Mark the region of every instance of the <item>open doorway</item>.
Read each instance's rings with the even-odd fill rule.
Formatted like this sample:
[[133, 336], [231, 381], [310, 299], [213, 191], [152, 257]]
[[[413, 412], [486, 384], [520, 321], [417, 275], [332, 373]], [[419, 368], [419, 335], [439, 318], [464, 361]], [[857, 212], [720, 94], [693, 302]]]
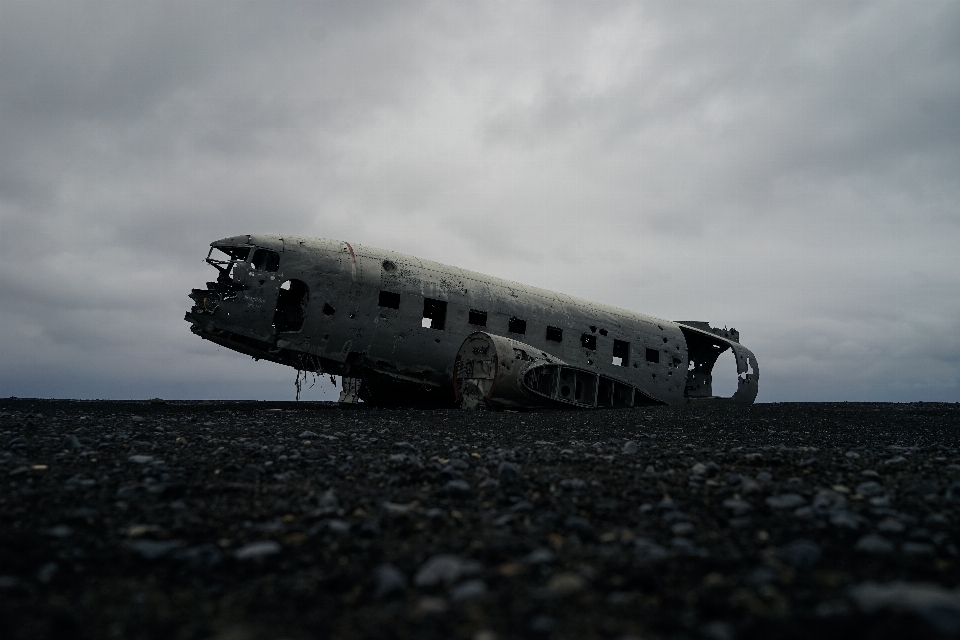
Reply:
[[301, 330], [307, 314], [309, 295], [308, 286], [302, 281], [294, 279], [286, 281], [280, 286], [274, 318], [274, 325], [278, 333], [285, 332], [296, 332]]

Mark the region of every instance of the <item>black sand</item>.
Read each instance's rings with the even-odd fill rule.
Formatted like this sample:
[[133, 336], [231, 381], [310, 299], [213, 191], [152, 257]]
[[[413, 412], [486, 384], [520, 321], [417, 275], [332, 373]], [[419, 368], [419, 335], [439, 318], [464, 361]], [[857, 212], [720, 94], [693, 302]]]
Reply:
[[345, 408], [323, 403], [165, 403], [5, 400], [0, 400], [0, 632], [3, 638], [477, 638], [588, 638], [951, 637], [960, 635], [960, 404], [784, 404], [731, 407], [654, 408], [586, 413], [481, 413]]

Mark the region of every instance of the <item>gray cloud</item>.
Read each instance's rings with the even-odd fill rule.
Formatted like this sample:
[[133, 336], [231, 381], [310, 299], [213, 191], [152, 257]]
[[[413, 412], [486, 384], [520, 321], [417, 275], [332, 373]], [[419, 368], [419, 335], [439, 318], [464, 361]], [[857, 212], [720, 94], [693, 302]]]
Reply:
[[[899, 3], [603, 2], [361, 2], [267, 5], [239, 3], [0, 3], [0, 289], [0, 394], [67, 397], [292, 397], [292, 372], [216, 348], [191, 336], [182, 320], [189, 289], [209, 279], [201, 259], [210, 240], [243, 232], [278, 232], [341, 238], [402, 251], [668, 318], [699, 319], [736, 326], [762, 363], [761, 400], [960, 400], [960, 259], [955, 248], [960, 232], [960, 5], [954, 2]], [[333, 392], [327, 382], [312, 397]]]

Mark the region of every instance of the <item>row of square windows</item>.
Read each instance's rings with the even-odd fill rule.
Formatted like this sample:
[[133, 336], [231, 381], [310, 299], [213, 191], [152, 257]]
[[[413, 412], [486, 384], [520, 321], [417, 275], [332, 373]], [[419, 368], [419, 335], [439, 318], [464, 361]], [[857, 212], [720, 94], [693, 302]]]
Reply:
[[[445, 326], [447, 302], [428, 298], [424, 298], [422, 327], [442, 330]], [[628, 341], [613, 339], [612, 363], [619, 366], [629, 366], [631, 346]], [[380, 307], [395, 309], [400, 308], [400, 294], [381, 290], [378, 303]], [[487, 327], [487, 311], [470, 309], [468, 319], [469, 324], [479, 327]], [[521, 335], [526, 334], [526, 320], [510, 316], [508, 323], [508, 332]], [[581, 346], [589, 350], [597, 351], [597, 336], [592, 333], [582, 333], [580, 340]], [[547, 326], [545, 338], [549, 341], [561, 343], [563, 339], [563, 331], [561, 327]], [[660, 350], [645, 348], [645, 361], [653, 363], [660, 363]], [[606, 331], [601, 328], [600, 333], [606, 335]], [[596, 327], [591, 327], [591, 331], [596, 331]]]

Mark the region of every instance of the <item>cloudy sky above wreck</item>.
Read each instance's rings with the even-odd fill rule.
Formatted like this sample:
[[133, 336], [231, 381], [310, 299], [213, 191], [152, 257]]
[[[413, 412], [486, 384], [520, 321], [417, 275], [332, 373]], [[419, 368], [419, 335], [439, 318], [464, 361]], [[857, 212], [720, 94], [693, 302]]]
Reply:
[[[295, 372], [198, 341], [183, 320], [190, 289], [212, 278], [202, 260], [212, 239], [258, 232], [321, 236], [388, 248], [666, 318], [735, 326], [761, 363], [760, 400], [960, 400], [960, 2], [597, 2], [405, 2], [237, 3], [1, 2], [0, 16], [0, 395], [94, 398], [293, 398]], [[305, 398], [331, 398], [330, 383], [320, 383]]]

